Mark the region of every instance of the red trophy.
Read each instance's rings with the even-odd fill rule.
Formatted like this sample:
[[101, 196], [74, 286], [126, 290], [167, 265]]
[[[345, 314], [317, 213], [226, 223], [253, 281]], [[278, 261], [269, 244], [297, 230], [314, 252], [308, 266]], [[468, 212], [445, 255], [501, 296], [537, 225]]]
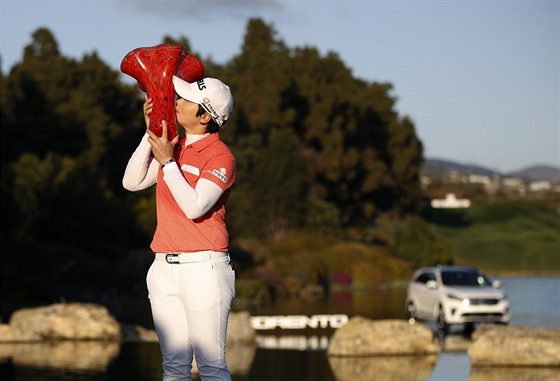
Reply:
[[188, 82], [193, 82], [202, 78], [204, 74], [204, 66], [198, 58], [184, 51], [183, 47], [170, 44], [161, 44], [153, 47], [143, 47], [137, 48], [128, 53], [123, 59], [120, 66], [121, 71], [137, 80], [138, 86], [141, 90], [147, 93], [147, 97], [153, 99], [153, 109], [150, 115], [149, 129], [159, 136], [162, 136], [162, 120], [166, 120], [169, 140], [173, 139], [178, 133], [175, 108], [175, 91], [172, 81], [173, 74]]

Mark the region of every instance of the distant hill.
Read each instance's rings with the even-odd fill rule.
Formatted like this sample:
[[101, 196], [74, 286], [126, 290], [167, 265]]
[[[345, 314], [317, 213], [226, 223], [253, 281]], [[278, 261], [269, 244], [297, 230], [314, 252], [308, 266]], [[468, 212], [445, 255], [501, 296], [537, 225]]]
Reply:
[[508, 174], [508, 176], [513, 176], [523, 178], [527, 180], [535, 181], [542, 180], [549, 180], [555, 183], [560, 183], [560, 168], [557, 168], [549, 166], [533, 166], [525, 169], [513, 172]]
[[473, 174], [491, 176], [497, 175], [503, 177], [518, 177], [528, 181], [548, 180], [556, 183], [560, 183], [560, 168], [549, 166], [531, 166], [514, 172], [502, 173], [493, 169], [478, 165], [466, 164], [444, 159], [427, 158], [421, 170], [422, 175], [430, 177], [441, 177], [450, 173], [448, 172], [455, 171], [464, 174]]

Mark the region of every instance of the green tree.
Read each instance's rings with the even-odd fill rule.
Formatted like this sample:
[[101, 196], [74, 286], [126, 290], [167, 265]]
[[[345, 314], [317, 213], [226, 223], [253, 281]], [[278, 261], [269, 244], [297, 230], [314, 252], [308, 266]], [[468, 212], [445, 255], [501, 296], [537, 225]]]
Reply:
[[268, 145], [270, 131], [277, 129], [291, 129], [300, 140], [297, 148], [310, 170], [309, 195], [316, 205], [331, 205], [340, 211], [340, 221], [347, 227], [371, 223], [381, 214], [398, 218], [419, 208], [421, 197], [418, 172], [422, 162], [422, 146], [415, 133], [414, 126], [408, 118], [401, 118], [394, 109], [395, 103], [390, 84], [368, 83], [353, 77], [351, 72], [335, 53], [330, 52], [323, 58], [315, 48], [308, 47], [289, 50], [282, 40], [276, 38], [276, 31], [260, 19], [249, 20], [241, 54], [235, 58], [224, 73], [234, 86], [236, 100], [235, 115], [225, 134], [240, 158]]
[[[296, 49], [292, 61], [294, 80], [291, 90], [291, 108], [296, 111], [296, 129], [302, 137], [310, 159], [313, 175], [313, 195], [337, 206], [342, 212], [346, 226], [353, 226], [371, 222], [381, 213], [390, 213], [399, 217], [419, 204], [420, 196], [418, 172], [422, 156], [422, 149], [411, 122], [406, 118], [401, 121], [394, 109], [395, 100], [390, 93], [393, 87], [389, 84], [368, 83], [353, 77], [351, 72], [333, 52], [322, 58], [314, 48]], [[399, 188], [403, 179], [407, 181], [406, 191]]]
[[[135, 88], [120, 83], [118, 75], [100, 60], [95, 53], [86, 56], [79, 62], [62, 57], [52, 34], [46, 28], [39, 28], [33, 35], [33, 42], [25, 47], [22, 63], [16, 65], [2, 83], [2, 145], [9, 148], [7, 153], [3, 152], [2, 173], [3, 196], [14, 205], [8, 210], [21, 225], [15, 229], [28, 239], [37, 239], [58, 244], [73, 244], [93, 250], [114, 245], [120, 241], [117, 236], [109, 240], [118, 231], [114, 225], [123, 218], [128, 219], [128, 212], [114, 205], [114, 191], [122, 195], [121, 177], [126, 161], [137, 141], [130, 143], [130, 137], [136, 134], [133, 115], [137, 115], [142, 103]], [[96, 236], [92, 231], [107, 233]], [[113, 218], [106, 218], [110, 211]]]
[[230, 77], [228, 81], [234, 89], [234, 94], [236, 101], [236, 114], [240, 116], [236, 120], [236, 127], [243, 135], [254, 132], [266, 134], [267, 130], [273, 127], [283, 127], [285, 124], [282, 116], [281, 97], [287, 85], [289, 51], [281, 40], [275, 39], [276, 31], [259, 19], [248, 20], [247, 28], [240, 54], [233, 59], [230, 65]]
[[306, 163], [299, 153], [298, 141], [290, 129], [271, 130], [266, 146], [252, 150], [244, 150], [237, 157], [237, 173], [236, 188], [232, 195], [232, 217], [239, 235], [262, 237], [274, 240], [280, 239], [304, 226], [308, 187], [308, 172]]
[[438, 234], [434, 228], [417, 216], [411, 215], [406, 218], [403, 222], [397, 224], [393, 242], [391, 248], [396, 257], [403, 259], [411, 263], [414, 268], [425, 266], [443, 265], [452, 264], [453, 260], [450, 247]]
[[420, 212], [422, 193], [420, 186], [419, 176], [423, 160], [423, 147], [415, 132], [414, 126], [408, 117], [401, 120], [397, 120], [389, 124], [390, 135], [387, 144], [387, 149], [390, 157], [388, 167], [390, 171], [392, 179], [391, 186], [396, 210], [400, 216], [410, 213]]

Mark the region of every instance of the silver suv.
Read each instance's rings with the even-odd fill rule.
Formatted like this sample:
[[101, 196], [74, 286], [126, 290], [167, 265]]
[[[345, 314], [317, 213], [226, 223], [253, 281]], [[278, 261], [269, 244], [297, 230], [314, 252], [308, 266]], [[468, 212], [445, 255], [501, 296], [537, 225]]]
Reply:
[[451, 324], [464, 324], [472, 329], [473, 324], [483, 322], [508, 324], [511, 316], [509, 301], [506, 294], [500, 289], [500, 281], [492, 280], [481, 271], [471, 267], [449, 266], [438, 266], [421, 268], [415, 271], [408, 286], [406, 302], [406, 308], [408, 320], [412, 324], [417, 320], [425, 320], [436, 321], [438, 330], [447, 331]]

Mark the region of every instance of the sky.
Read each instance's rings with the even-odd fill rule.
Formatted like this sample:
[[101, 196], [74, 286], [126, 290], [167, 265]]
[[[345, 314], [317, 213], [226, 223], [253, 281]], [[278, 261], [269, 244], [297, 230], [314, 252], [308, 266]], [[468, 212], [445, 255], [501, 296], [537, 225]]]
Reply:
[[[118, 71], [124, 55], [135, 48], [159, 45], [167, 35], [177, 40], [185, 36], [199, 57], [224, 64], [240, 53], [248, 20], [258, 17], [275, 29], [277, 39], [281, 40], [291, 49], [307, 46], [316, 48], [321, 54], [336, 53], [356, 78], [369, 82], [392, 83], [393, 89], [391, 95], [397, 99], [395, 109], [401, 117], [410, 117], [423, 144], [425, 157], [449, 160], [471, 165], [480, 165], [506, 173], [537, 165], [560, 167], [560, 63], [560, 0], [383, 0], [210, 0], [202, 1], [180, 0], [0, 0], [0, 52], [2, 73], [7, 74], [15, 64], [21, 61], [24, 47], [32, 42], [32, 33], [40, 27], [47, 27], [57, 40], [61, 54], [80, 60], [84, 54], [96, 53], [108, 65]], [[123, 81], [134, 81], [122, 73]]]

